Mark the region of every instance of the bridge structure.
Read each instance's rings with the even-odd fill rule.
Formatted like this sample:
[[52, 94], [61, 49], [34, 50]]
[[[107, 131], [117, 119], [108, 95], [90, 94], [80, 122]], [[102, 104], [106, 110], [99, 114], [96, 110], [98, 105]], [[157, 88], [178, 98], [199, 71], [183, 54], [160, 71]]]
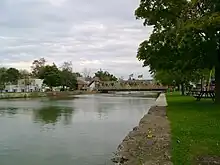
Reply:
[[96, 89], [101, 92], [106, 93], [112, 91], [161, 91], [163, 92], [167, 90], [167, 87], [163, 86], [159, 84], [156, 84], [151, 81], [147, 80], [130, 80], [126, 81], [101, 81], [96, 84]]

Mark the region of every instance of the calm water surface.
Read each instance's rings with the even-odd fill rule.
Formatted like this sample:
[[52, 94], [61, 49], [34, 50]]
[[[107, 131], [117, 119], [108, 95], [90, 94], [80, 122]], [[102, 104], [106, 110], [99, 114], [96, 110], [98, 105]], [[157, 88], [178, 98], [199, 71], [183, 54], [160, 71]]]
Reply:
[[118, 145], [133, 127], [137, 125], [139, 121], [148, 110], [153, 103], [154, 99], [123, 97], [113, 97], [98, 95], [84, 95], [74, 99], [50, 101], [45, 99], [27, 100], [4, 100], [0, 101], [0, 165], [7, 165], [80, 165], [110, 165], [112, 164], [110, 160]]

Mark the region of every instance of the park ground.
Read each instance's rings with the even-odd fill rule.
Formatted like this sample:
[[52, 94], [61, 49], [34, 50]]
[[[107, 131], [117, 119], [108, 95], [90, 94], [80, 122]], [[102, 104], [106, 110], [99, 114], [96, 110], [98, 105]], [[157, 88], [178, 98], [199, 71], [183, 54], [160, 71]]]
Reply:
[[176, 93], [167, 93], [167, 99], [168, 105], [167, 112], [168, 118], [170, 122], [171, 128], [171, 148], [172, 161], [174, 165], [186, 165], [199, 164], [204, 165], [208, 164], [213, 165], [220, 165], [220, 106], [215, 104], [210, 100], [205, 100], [197, 101], [191, 96], [182, 96]]

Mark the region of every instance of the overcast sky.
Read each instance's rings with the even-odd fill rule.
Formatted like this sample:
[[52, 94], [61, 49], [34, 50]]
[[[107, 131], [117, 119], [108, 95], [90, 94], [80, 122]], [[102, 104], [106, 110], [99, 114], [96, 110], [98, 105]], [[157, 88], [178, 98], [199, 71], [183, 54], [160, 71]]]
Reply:
[[136, 54], [139, 43], [148, 38], [151, 32], [151, 28], [147, 27], [143, 27], [142, 22], [135, 19], [134, 12], [139, 3], [139, 0], [52, 0], [0, 0], [0, 57], [1, 55], [0, 65], [3, 66], [29, 69], [33, 60], [43, 57], [50, 63], [54, 62], [59, 66], [65, 61], [72, 61], [74, 70], [80, 72], [85, 68], [90, 68], [95, 71], [101, 68], [117, 75], [126, 78], [133, 72], [136, 76], [143, 73], [145, 78], [149, 78], [148, 68], [142, 68], [142, 63], [136, 59]]

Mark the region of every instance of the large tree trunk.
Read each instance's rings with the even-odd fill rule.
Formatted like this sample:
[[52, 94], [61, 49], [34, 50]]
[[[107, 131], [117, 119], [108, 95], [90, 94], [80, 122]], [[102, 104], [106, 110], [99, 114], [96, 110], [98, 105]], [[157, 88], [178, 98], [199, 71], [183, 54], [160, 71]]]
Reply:
[[216, 61], [217, 59], [217, 63], [215, 67], [215, 103], [220, 104], [220, 49], [218, 49], [217, 57]]
[[215, 96], [216, 94], [215, 99], [215, 103], [216, 103], [220, 104], [220, 63], [219, 65], [215, 67]]

